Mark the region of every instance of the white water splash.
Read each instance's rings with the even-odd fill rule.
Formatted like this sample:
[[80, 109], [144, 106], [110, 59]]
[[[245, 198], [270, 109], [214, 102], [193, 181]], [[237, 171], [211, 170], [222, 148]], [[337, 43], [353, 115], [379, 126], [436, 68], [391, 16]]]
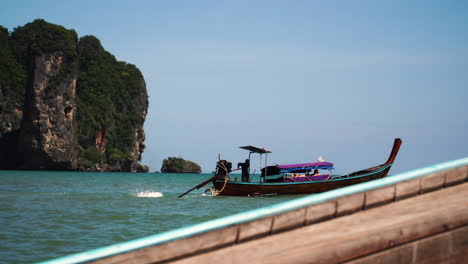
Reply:
[[160, 192], [151, 192], [147, 191], [149, 192], [139, 192], [137, 195], [137, 197], [141, 197], [156, 198], [163, 197], [163, 194]]

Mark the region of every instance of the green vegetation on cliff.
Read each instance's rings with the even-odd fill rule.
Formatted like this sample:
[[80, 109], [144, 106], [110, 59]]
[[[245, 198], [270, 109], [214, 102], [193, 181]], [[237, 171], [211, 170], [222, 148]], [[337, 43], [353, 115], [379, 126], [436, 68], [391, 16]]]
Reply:
[[144, 123], [144, 116], [139, 108], [139, 101], [135, 99], [144, 91], [144, 80], [142, 74], [134, 65], [119, 61], [102, 47], [98, 39], [92, 36], [81, 37], [79, 44], [80, 66], [77, 84], [77, 109], [78, 137], [81, 146], [87, 149], [82, 156], [88, 160], [89, 152], [94, 152], [91, 148], [95, 145], [97, 135], [108, 139], [108, 143], [105, 149], [105, 161], [111, 164], [115, 164], [127, 159], [131, 159], [131, 153], [134, 149], [135, 143], [135, 127]]
[[181, 158], [172, 157], [168, 157], [170, 158], [164, 159], [161, 169], [161, 172], [166, 173], [201, 173], [201, 167], [197, 164], [191, 161], [185, 160]]
[[22, 113], [20, 112], [23, 107], [26, 83], [26, 71], [23, 65], [20, 64], [14, 55], [10, 42], [8, 30], [0, 26], [0, 137], [5, 133], [14, 130], [19, 129]]
[[[92, 36], [84, 36], [79, 40], [75, 31], [39, 19], [17, 28], [10, 34], [7, 29], [0, 26], [0, 147], [8, 145], [10, 149], [5, 152], [23, 151], [16, 144], [23, 144], [27, 142], [18, 138], [25, 135], [23, 127], [27, 127], [29, 134], [42, 134], [33, 136], [34, 140], [40, 144], [33, 148], [41, 148], [41, 138], [53, 136], [60, 137], [57, 131], [71, 131], [71, 136], [66, 136], [65, 140], [72, 143], [74, 149], [68, 149], [67, 153], [76, 152], [74, 160], [66, 164], [76, 164], [67, 169], [114, 170], [130, 171], [143, 169], [137, 164], [145, 147], [143, 125], [146, 116], [148, 104], [145, 81], [139, 69], [134, 65], [119, 61], [102, 47], [99, 40]], [[58, 114], [74, 121], [63, 124], [54, 122], [55, 118], [43, 118], [45, 112], [52, 116]], [[42, 166], [45, 164], [27, 165], [27, 161], [21, 161], [23, 168]], [[54, 163], [55, 157], [43, 156], [49, 165]], [[3, 137], [7, 131], [14, 135], [15, 139]], [[29, 154], [38, 151], [29, 146]], [[39, 151], [45, 155], [51, 151]], [[0, 161], [0, 169], [5, 166]]]
[[49, 23], [42, 19], [37, 19], [32, 22], [17, 28], [12, 32], [11, 37], [13, 43], [13, 49], [20, 62], [24, 65], [32, 66], [31, 64], [34, 57], [59, 51], [64, 53], [65, 56], [69, 58], [74, 58], [78, 55], [77, 52], [76, 46], [78, 38], [77, 33], [73, 30], [69, 30], [61, 26]]

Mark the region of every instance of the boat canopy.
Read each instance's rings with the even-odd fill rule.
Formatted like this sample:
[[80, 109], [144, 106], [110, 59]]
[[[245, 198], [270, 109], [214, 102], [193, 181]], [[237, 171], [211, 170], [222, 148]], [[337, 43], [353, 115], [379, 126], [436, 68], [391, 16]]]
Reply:
[[283, 173], [304, 173], [312, 171], [316, 169], [318, 169], [329, 170], [334, 169], [333, 164], [334, 163], [326, 162], [316, 162], [314, 163], [293, 164], [285, 165], [276, 165], [265, 167], [261, 169], [262, 175], [263, 176], [271, 176]]
[[264, 149], [266, 148], [261, 148], [249, 145], [250, 146], [243, 146], [239, 148], [244, 149], [254, 153], [264, 154], [265, 153], [272, 153], [271, 151]]
[[310, 171], [315, 169], [319, 169], [328, 170], [334, 169], [333, 164], [329, 162], [316, 162], [314, 163], [293, 164], [287, 165], [276, 165], [280, 170], [281, 173], [299, 172], [303, 172]]

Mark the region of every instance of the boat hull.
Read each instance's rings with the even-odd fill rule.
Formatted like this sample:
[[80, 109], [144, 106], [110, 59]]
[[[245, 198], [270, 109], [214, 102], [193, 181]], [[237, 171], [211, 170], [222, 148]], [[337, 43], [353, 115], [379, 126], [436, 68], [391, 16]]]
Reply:
[[245, 196], [268, 195], [289, 195], [308, 194], [319, 193], [331, 190], [378, 179], [385, 177], [388, 173], [391, 167], [391, 164], [386, 164], [372, 168], [372, 171], [368, 171], [361, 173], [354, 173], [347, 177], [333, 179], [321, 181], [299, 182], [253, 183], [245, 182], [227, 181], [225, 185], [225, 181], [220, 179], [212, 181], [215, 189], [222, 191], [218, 193], [218, 195], [229, 196]]

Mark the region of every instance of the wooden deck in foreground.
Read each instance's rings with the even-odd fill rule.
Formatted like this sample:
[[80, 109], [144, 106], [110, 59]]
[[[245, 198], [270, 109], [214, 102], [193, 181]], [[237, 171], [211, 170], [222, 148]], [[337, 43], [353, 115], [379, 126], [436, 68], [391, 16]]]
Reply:
[[214, 251], [182, 259], [174, 263], [211, 263], [222, 260], [222, 263], [339, 263], [343, 262], [356, 263], [462, 263], [468, 255], [468, 182], [456, 186], [432, 192], [408, 199], [315, 224], [302, 227], [289, 231], [239, 244]]

